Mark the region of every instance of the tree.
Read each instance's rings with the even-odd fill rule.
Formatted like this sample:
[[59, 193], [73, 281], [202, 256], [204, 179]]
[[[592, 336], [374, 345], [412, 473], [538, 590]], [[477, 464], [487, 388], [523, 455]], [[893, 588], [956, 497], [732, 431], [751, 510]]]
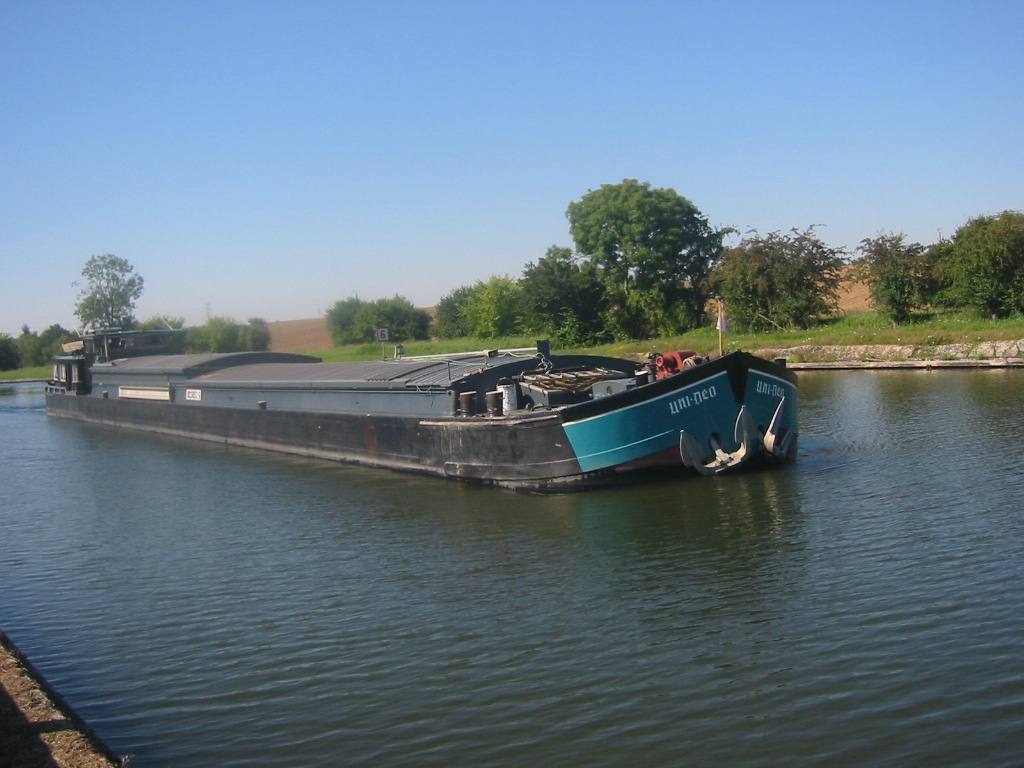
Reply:
[[187, 352], [213, 352], [220, 353], [246, 351], [265, 351], [269, 346], [270, 334], [265, 321], [259, 318], [251, 318], [246, 325], [241, 325], [230, 318], [214, 316], [208, 319], [204, 325], [187, 328], [184, 345]]
[[18, 369], [21, 365], [18, 345], [14, 339], [7, 334], [0, 333], [0, 371], [13, 370]]
[[529, 262], [524, 269], [523, 277], [519, 282], [524, 314], [524, 323], [529, 330], [550, 336], [560, 347], [585, 346], [604, 339], [604, 288], [595, 264], [589, 260], [582, 264], [569, 248], [551, 246], [537, 263]]
[[392, 340], [421, 340], [429, 338], [430, 315], [426, 310], [418, 309], [406, 298], [398, 295], [390, 298], [383, 298], [368, 303], [355, 296], [335, 303], [326, 313], [326, 323], [335, 345], [365, 343], [374, 340], [376, 328], [389, 327]]
[[204, 325], [187, 328], [185, 345], [186, 350], [190, 352], [213, 352], [220, 353], [240, 351], [240, 326], [231, 319], [226, 317], [215, 316], [209, 318]]
[[994, 318], [1000, 318], [1024, 311], [1024, 211], [1004, 211], [996, 216], [981, 216], [973, 219], [958, 229], [953, 238], [946, 265], [946, 277], [949, 283], [948, 296], [962, 305], [974, 307]]
[[25, 366], [34, 366], [43, 364], [39, 360], [43, 359], [45, 354], [42, 349], [39, 335], [31, 331], [28, 325], [24, 324], [21, 328], [21, 332], [16, 341], [20, 365]]
[[806, 328], [820, 317], [833, 311], [838, 302], [838, 288], [844, 263], [843, 250], [828, 247], [814, 234], [814, 226], [802, 231], [793, 230], [788, 234], [772, 233], [765, 237], [757, 235], [744, 239], [737, 247], [724, 252], [715, 269], [713, 284], [727, 304], [730, 321], [738, 328], [754, 332], [777, 328]]
[[430, 315], [425, 310], [417, 309], [407, 298], [397, 295], [390, 298], [383, 298], [364, 303], [360, 306], [353, 317], [351, 327], [352, 339], [351, 343], [363, 343], [372, 341], [378, 328], [389, 328], [391, 341], [424, 340], [429, 338]]
[[522, 316], [519, 285], [514, 279], [507, 276], [492, 276], [487, 282], [477, 281], [463, 308], [463, 315], [471, 335], [481, 338], [488, 339], [514, 335], [522, 331]]
[[671, 189], [652, 188], [650, 184], [628, 179], [618, 184], [607, 184], [569, 205], [567, 215], [577, 251], [599, 266], [609, 312], [610, 328], [616, 335], [635, 338], [674, 333], [697, 326], [702, 322], [707, 297], [705, 282], [713, 262], [720, 253], [725, 232], [713, 229], [694, 204]]
[[341, 345], [365, 341], [366, 339], [357, 338], [354, 328], [354, 321], [356, 314], [365, 302], [354, 295], [346, 299], [337, 302], [330, 307], [325, 314], [325, 323], [335, 345]]
[[241, 328], [239, 341], [242, 349], [249, 351], [265, 351], [269, 348], [271, 336], [267, 323], [261, 318], [255, 317], [249, 319], [246, 325]]
[[464, 308], [469, 298], [473, 293], [474, 287], [464, 285], [453, 290], [440, 299], [437, 305], [433, 326], [435, 334], [440, 338], [445, 339], [461, 338], [471, 335], [469, 325], [464, 316]]
[[62, 350], [62, 344], [77, 337], [72, 333], [58, 324], [53, 324], [40, 334], [33, 333], [26, 324], [22, 326], [21, 333], [16, 342], [18, 347], [21, 366], [39, 366], [46, 365], [54, 355], [59, 354]]
[[82, 271], [87, 286], [79, 293], [79, 300], [75, 307], [75, 314], [84, 325], [99, 328], [130, 328], [135, 322], [133, 315], [135, 303], [143, 292], [143, 278], [135, 273], [131, 264], [126, 260], [110, 254], [92, 256], [86, 263]]
[[902, 234], [882, 234], [875, 238], [863, 240], [858, 248], [864, 258], [871, 295], [875, 307], [897, 325], [910, 319], [912, 310], [920, 308], [927, 303], [930, 267], [927, 261], [928, 250], [919, 243], [905, 243], [906, 236]]
[[943, 239], [938, 242], [927, 247], [925, 257], [929, 270], [926, 281], [926, 296], [929, 303], [937, 306], [948, 307], [960, 307], [960, 299], [954, 295], [952, 267], [953, 261], [953, 242], [948, 239]]

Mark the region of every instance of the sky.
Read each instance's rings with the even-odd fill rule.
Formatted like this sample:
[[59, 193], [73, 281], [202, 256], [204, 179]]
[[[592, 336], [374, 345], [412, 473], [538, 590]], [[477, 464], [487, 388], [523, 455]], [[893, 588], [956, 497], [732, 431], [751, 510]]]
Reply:
[[1024, 4], [1018, 0], [805, 2], [583, 1], [214, 0], [161, 2], [0, 0], [0, 334], [79, 324], [74, 314], [82, 268], [90, 256], [111, 253], [128, 260], [146, 283], [135, 317], [175, 316], [197, 325], [210, 316], [271, 321], [320, 317], [335, 301], [403, 296], [418, 306], [431, 306], [453, 289], [498, 275], [519, 276], [552, 245], [572, 247], [565, 209], [592, 189], [631, 178], [674, 190], [693, 202], [714, 226], [765, 234], [817, 225], [822, 241], [852, 251], [863, 239], [894, 231], [926, 245], [951, 236], [972, 217], [1024, 208]]

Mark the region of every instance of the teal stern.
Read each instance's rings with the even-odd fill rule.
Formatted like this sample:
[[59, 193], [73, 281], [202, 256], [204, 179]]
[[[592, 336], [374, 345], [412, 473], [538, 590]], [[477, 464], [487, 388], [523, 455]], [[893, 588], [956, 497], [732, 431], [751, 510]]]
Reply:
[[727, 443], [732, 440], [734, 427], [741, 404], [737, 402], [728, 372], [724, 370], [716, 374], [657, 396], [564, 424], [564, 429], [583, 471], [591, 472], [629, 464], [681, 464], [678, 448], [682, 430], [705, 443], [714, 437]]
[[744, 401], [758, 430], [763, 436], [763, 451], [776, 458], [785, 459], [795, 450], [798, 431], [798, 393], [796, 384], [780, 376], [764, 371], [752, 368], [748, 372], [744, 395]]
[[778, 461], [790, 458], [796, 447], [798, 395], [796, 377], [782, 365], [737, 352], [684, 370], [628, 392], [593, 401], [575, 413], [565, 413], [563, 428], [583, 473], [685, 465], [704, 475], [723, 473], [762, 458]]

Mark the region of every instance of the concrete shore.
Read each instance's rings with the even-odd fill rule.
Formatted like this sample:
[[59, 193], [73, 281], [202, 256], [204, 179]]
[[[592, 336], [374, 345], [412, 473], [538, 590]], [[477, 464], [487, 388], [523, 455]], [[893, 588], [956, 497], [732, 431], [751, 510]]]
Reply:
[[110, 768], [126, 764], [115, 755], [47, 682], [43, 676], [19, 650], [4, 632], [0, 629], [0, 766], [16, 766], [20, 768]]
[[814, 370], [859, 370], [904, 369], [932, 370], [939, 369], [970, 369], [1013, 368], [1024, 367], [1024, 357], [1001, 357], [985, 359], [869, 360], [811, 361], [801, 362], [791, 362], [787, 364], [788, 368], [799, 371]]
[[947, 344], [916, 345], [908, 344], [884, 345], [802, 345], [784, 348], [756, 350], [755, 355], [768, 358], [781, 358], [787, 360], [790, 368], [800, 370], [938, 369], [947, 368], [1011, 368], [1024, 366], [1024, 339], [1017, 340], [964, 342]]

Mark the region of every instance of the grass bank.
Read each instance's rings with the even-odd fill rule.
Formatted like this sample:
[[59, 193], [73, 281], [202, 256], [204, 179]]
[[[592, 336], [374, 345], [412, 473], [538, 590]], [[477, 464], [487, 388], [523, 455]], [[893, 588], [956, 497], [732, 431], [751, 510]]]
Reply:
[[[828, 320], [814, 328], [803, 330], [780, 330], [759, 334], [726, 334], [724, 338], [725, 351], [744, 350], [754, 352], [764, 349], [774, 350], [807, 346], [828, 346], [881, 345], [930, 347], [953, 344], [973, 345], [983, 342], [1024, 339], [1024, 316], [1001, 320], [982, 319], [968, 312], [942, 312], [919, 316], [912, 322], [895, 327], [876, 312], [852, 312]], [[692, 349], [704, 354], [717, 353], [718, 333], [709, 326], [677, 337], [613, 343], [585, 349], [554, 349], [558, 352], [581, 352], [639, 359], [653, 352], [677, 349]], [[536, 341], [534, 335], [496, 339], [469, 338], [428, 342], [408, 342], [403, 344], [406, 355], [428, 355], [501, 348], [533, 347]], [[331, 362], [371, 360], [394, 354], [394, 344], [367, 343], [305, 352]], [[48, 366], [0, 372], [0, 380], [45, 379], [51, 374]]]
[[35, 380], [45, 380], [49, 379], [52, 373], [51, 366], [45, 366], [30, 367], [7, 371], [0, 371], [0, 381]]
[[[724, 351], [778, 349], [810, 345], [821, 346], [886, 345], [931, 347], [958, 343], [973, 344], [988, 341], [1006, 341], [1024, 338], [1024, 317], [997, 320], [981, 319], [968, 313], [958, 312], [935, 313], [919, 317], [916, 321], [895, 327], [878, 313], [856, 312], [833, 318], [814, 328], [803, 330], [779, 330], [758, 334], [725, 334]], [[583, 352], [638, 359], [653, 352], [677, 349], [692, 349], [704, 354], [718, 353], [718, 332], [709, 326], [680, 336], [640, 341], [627, 341], [574, 350], [555, 348], [559, 352]], [[533, 347], [536, 337], [514, 337], [498, 339], [465, 339], [431, 342], [409, 342], [404, 345], [406, 355], [423, 355], [498, 348]], [[381, 344], [364, 344], [307, 352], [331, 362], [378, 359], [382, 356]], [[393, 344], [384, 348], [386, 355], [393, 355]]]

